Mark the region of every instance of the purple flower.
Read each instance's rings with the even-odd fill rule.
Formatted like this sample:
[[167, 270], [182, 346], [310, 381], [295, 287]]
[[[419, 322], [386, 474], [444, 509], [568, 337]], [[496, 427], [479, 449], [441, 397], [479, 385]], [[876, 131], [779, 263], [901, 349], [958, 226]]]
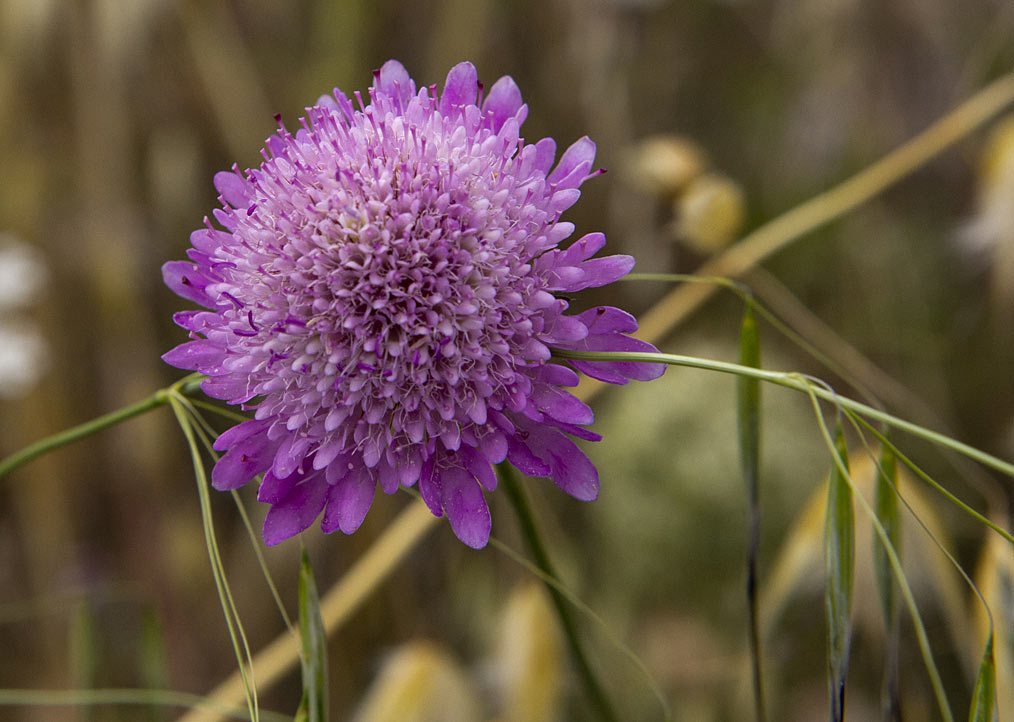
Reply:
[[654, 351], [653, 346], [626, 335], [636, 330], [635, 318], [614, 307], [599, 307], [571, 316], [561, 295], [614, 282], [634, 267], [630, 256], [593, 257], [606, 242], [602, 233], [587, 234], [563, 249], [557, 246], [575, 230], [559, 216], [577, 200], [581, 183], [594, 175], [595, 144], [585, 136], [569, 147], [554, 166], [555, 142], [549, 138], [528, 145], [518, 135], [528, 110], [512, 77], [501, 77], [484, 96], [470, 62], [452, 67], [441, 94], [434, 87], [418, 89], [401, 64], [391, 59], [376, 73], [368, 101], [339, 92], [320, 98], [293, 136], [282, 126], [267, 142], [260, 168], [215, 175], [222, 208], [213, 212], [221, 230], [210, 223], [191, 235], [190, 261], [169, 262], [162, 272], [172, 291], [207, 308], [174, 315], [192, 339], [163, 356], [172, 365], [208, 375], [201, 386], [208, 395], [255, 410], [254, 418], [225, 431], [214, 444], [224, 454], [213, 468], [213, 486], [233, 490], [263, 473], [258, 499], [271, 505], [262, 533], [273, 545], [304, 530], [323, 513], [322, 531], [351, 533], [360, 526], [379, 487], [388, 494], [415, 484], [434, 515], [446, 514], [457, 537], [473, 548], [485, 546], [492, 526], [484, 494], [497, 486], [492, 465], [507, 459], [525, 474], [547, 477], [578, 500], [596, 499], [599, 483], [596, 469], [570, 437], [594, 441], [592, 409], [563, 389], [579, 382], [575, 370], [612, 384], [657, 378], [663, 365], [551, 360], [551, 349]]

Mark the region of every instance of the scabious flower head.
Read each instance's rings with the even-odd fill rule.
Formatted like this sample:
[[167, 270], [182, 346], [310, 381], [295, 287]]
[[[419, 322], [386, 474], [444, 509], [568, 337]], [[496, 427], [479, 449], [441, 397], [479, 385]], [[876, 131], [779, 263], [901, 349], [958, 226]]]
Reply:
[[415, 484], [435, 516], [446, 514], [457, 537], [474, 548], [485, 546], [492, 526], [484, 494], [497, 486], [492, 465], [507, 460], [525, 474], [547, 477], [578, 500], [596, 499], [599, 483], [596, 469], [571, 438], [599, 440], [586, 426], [594, 419], [590, 408], [563, 389], [578, 383], [576, 370], [612, 384], [658, 377], [662, 365], [552, 360], [551, 349], [654, 351], [650, 345], [629, 337], [637, 322], [619, 308], [599, 307], [568, 316], [568, 301], [558, 295], [614, 282], [634, 266], [630, 256], [593, 257], [606, 242], [602, 233], [588, 234], [560, 249], [575, 227], [559, 220], [593, 172], [595, 145], [586, 136], [570, 146], [556, 163], [553, 139], [526, 144], [518, 132], [528, 110], [512, 77], [502, 77], [483, 97], [474, 66], [463, 62], [450, 70], [442, 92], [416, 85], [401, 64], [392, 59], [377, 72], [367, 98], [349, 99], [337, 89], [310, 108], [294, 136], [282, 126], [267, 142], [260, 168], [215, 175], [222, 206], [191, 238], [190, 261], [169, 262], [162, 271], [170, 289], [208, 309], [178, 312], [174, 319], [192, 338], [163, 356], [171, 365], [207, 374], [201, 388], [210, 396], [255, 410], [254, 417], [222, 433], [214, 446], [223, 453], [211, 476], [216, 489], [235, 489], [263, 473], [258, 499], [271, 505], [262, 531], [267, 544], [277, 543], [308, 528], [323, 512], [322, 531], [351, 533], [360, 526], [379, 486], [386, 494]]

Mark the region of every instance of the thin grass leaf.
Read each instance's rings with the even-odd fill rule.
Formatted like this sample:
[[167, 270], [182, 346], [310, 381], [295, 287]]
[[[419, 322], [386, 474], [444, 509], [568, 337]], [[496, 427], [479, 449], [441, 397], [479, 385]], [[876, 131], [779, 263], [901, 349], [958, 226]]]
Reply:
[[848, 664], [855, 551], [854, 547], [855, 525], [852, 491], [847, 477], [848, 463], [844, 436], [839, 424], [835, 440], [835, 452], [837, 458], [830, 474], [825, 522], [825, 562], [826, 582], [825, 601], [828, 630], [828, 654], [829, 682], [832, 722], [841, 722], [844, 718], [845, 684]]
[[[565, 603], [565, 598], [555, 586], [547, 583], [547, 588], [558, 616], [564, 636], [571, 651], [571, 655], [588, 697], [589, 703], [603, 722], [615, 722], [619, 720], [611, 701], [592, 667], [577, 629], [576, 621]], [[524, 538], [537, 566], [550, 578], [556, 577], [546, 549], [536, 527], [530, 503], [511, 466], [505, 462], [497, 465], [497, 475], [508, 499], [512, 505]]]
[[1002, 537], [1009, 544], [1014, 547], [1014, 535], [1001, 527], [971, 507], [945, 488], [905, 455], [882, 433], [871, 423], [855, 413], [846, 411], [847, 415], [857, 425], [872, 433], [883, 445], [889, 447], [894, 457], [900, 461], [918, 477], [964, 513]]
[[[897, 470], [896, 459], [889, 446], [884, 446], [881, 453], [874, 495], [874, 508], [877, 519], [881, 522], [894, 549], [900, 554], [901, 529], [897, 491]], [[890, 563], [885, 548], [876, 535], [873, 540], [875, 575], [885, 625], [889, 631], [896, 628], [898, 612], [896, 588]]]
[[[89, 689], [96, 687], [98, 664], [98, 637], [95, 611], [90, 601], [86, 597], [77, 603], [69, 627], [69, 650], [70, 673], [74, 688]], [[90, 720], [95, 719], [94, 709], [82, 710], [81, 720]]]
[[[757, 378], [741, 376], [737, 378], [737, 400], [740, 465], [747, 487], [751, 507], [755, 507], [758, 499], [758, 490], [760, 434], [759, 410], [760, 406], [760, 383]], [[740, 364], [754, 368], [760, 368], [760, 351], [757, 325], [752, 305], [748, 303], [745, 308], [740, 335]]]
[[302, 553], [298, 585], [299, 593], [299, 620], [301, 647], [301, 660], [303, 693], [300, 705], [295, 717], [295, 722], [326, 722], [328, 718], [328, 696], [327, 647], [325, 629], [321, 618], [319, 597], [307, 551], [304, 546]]
[[[766, 719], [763, 692], [763, 681], [758, 617], [757, 564], [760, 536], [759, 470], [760, 460], [760, 383], [757, 378], [741, 376], [737, 378], [737, 411], [740, 464], [747, 492], [749, 522], [747, 548], [747, 576], [746, 583], [750, 648], [752, 667], [752, 678], [756, 721], [762, 722]], [[760, 368], [760, 350], [758, 330], [752, 301], [748, 299], [745, 306], [740, 335], [740, 363], [744, 366]]]
[[969, 722], [998, 722], [998, 714], [996, 680], [996, 670], [993, 652], [993, 635], [990, 633], [982, 659], [972, 697], [972, 702], [969, 713]]
[[197, 415], [187, 399], [177, 392], [171, 392], [169, 398], [170, 405], [189, 447], [197, 483], [206, 545], [213, 576], [237, 662], [251, 722], [259, 722], [259, 707], [253, 675], [252, 654], [225, 573], [218, 547], [211, 511], [210, 486], [198, 443], [198, 436], [207, 441], [201, 426], [195, 425], [192, 417]]
[[[140, 647], [138, 666], [139, 676], [143, 686], [149, 689], [167, 689], [169, 685], [169, 678], [164, 630], [156, 609], [149, 604], [142, 612]], [[147, 718], [153, 722], [160, 722], [169, 719], [168, 711], [153, 706], [148, 712]]]
[[[1, 688], [0, 693], [0, 707], [31, 707], [35, 708], [123, 706], [161, 707], [165, 708], [176, 707], [198, 710], [214, 716], [215, 721], [227, 718], [249, 722], [250, 715], [248, 710], [220, 703], [205, 696], [170, 690], [125, 688], [73, 689], [21, 689]], [[260, 722], [291, 722], [291, 716], [269, 711], [261, 711]], [[32, 719], [42, 719], [33, 715]], [[114, 719], [125, 719], [119, 716]]]
[[816, 385], [813, 378], [800, 373], [775, 372], [762, 369], [755, 369], [736, 364], [691, 356], [649, 352], [618, 352], [588, 351], [554, 348], [553, 355], [558, 358], [582, 360], [657, 363], [754, 377], [760, 380], [811, 395], [861, 415], [866, 418], [898, 429], [939, 446], [959, 453], [1007, 476], [1014, 478], [1014, 464], [1004, 460], [943, 434], [887, 413], [879, 409], [840, 395], [831, 389]]
[[262, 573], [285, 625], [289, 630], [293, 630], [293, 625], [273, 577], [268, 567], [260, 542], [260, 538], [254, 529], [248, 513], [237, 490], [232, 490], [231, 494], [241, 519]]
[[[292, 631], [293, 626], [264, 557], [260, 542], [260, 538], [254, 530], [245, 507], [237, 490], [231, 490], [231, 495], [236, 506], [263, 575], [282, 618], [287, 628]], [[193, 431], [200, 440], [206, 451], [211, 457], [217, 463], [219, 456], [213, 445], [212, 437], [217, 437], [218, 433], [198, 411], [198, 407], [216, 410], [214, 406], [191, 399], [184, 399], [182, 402], [194, 424]], [[240, 420], [246, 420], [246, 417], [230, 414]]]
[[520, 553], [501, 541], [495, 536], [490, 536], [490, 546], [495, 548], [539, 579], [548, 587], [557, 591], [559, 595], [599, 627], [606, 639], [631, 662], [660, 705], [663, 722], [673, 722], [675, 718], [665, 693], [647, 665], [602, 616], [597, 613], [569, 588], [558, 579], [548, 574]]
[[[898, 619], [899, 599], [890, 560], [885, 546], [875, 530], [872, 538], [874, 571], [886, 633], [886, 640], [884, 656], [883, 706], [885, 719], [891, 722], [897, 722], [901, 719], [900, 702], [899, 662], [900, 630]], [[875, 482], [874, 501], [874, 511], [896, 553], [900, 555], [901, 527], [897, 486], [898, 480], [896, 459], [889, 446], [883, 445]]]
[[[901, 563], [893, 548], [887, 545], [888, 539], [886, 531], [877, 519], [873, 508], [862, 494], [856, 494], [856, 499], [873, 525], [885, 548], [901, 592], [902, 597], [912, 620], [923, 662], [930, 679], [942, 718], [946, 722], [954, 722], [954, 720], [938, 669], [935, 663], [925, 626]], [[809, 393], [816, 420], [828, 449], [834, 454], [836, 466], [854, 492], [855, 486], [848, 469], [841, 457], [837, 454], [836, 447], [821, 413], [816, 387], [810, 387]], [[961, 574], [968, 578], [953, 558], [925, 526], [917, 514], [913, 513], [913, 518], [928, 532], [930, 537], [941, 551], [951, 560]], [[839, 405], [836, 410], [848, 418], [856, 430], [860, 432], [860, 420], [854, 412]], [[865, 447], [869, 448], [861, 431], [860, 437]], [[901, 458], [895, 447], [892, 452]]]
[[976, 572], [976, 581], [985, 602], [979, 607], [977, 616], [978, 638], [986, 640], [988, 647], [992, 647], [993, 677], [1002, 681], [995, 689], [996, 718], [1007, 720], [1014, 718], [1014, 685], [1003, 681], [1014, 679], [1014, 551], [1006, 541], [994, 535], [986, 541]]

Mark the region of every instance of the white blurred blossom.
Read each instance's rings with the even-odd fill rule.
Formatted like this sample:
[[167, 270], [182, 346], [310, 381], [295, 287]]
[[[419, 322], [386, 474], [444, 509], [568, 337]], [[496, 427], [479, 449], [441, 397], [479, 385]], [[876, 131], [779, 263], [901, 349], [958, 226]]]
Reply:
[[976, 214], [961, 229], [960, 240], [966, 249], [986, 262], [989, 266], [992, 299], [998, 309], [1009, 313], [1010, 304], [1014, 301], [1014, 116], [1009, 116], [994, 127], [987, 140], [981, 156]]
[[48, 345], [36, 325], [25, 317], [25, 312], [40, 296], [48, 280], [48, 273], [41, 254], [11, 234], [0, 232], [0, 399], [8, 400], [22, 397], [34, 386], [45, 372], [48, 365]]
[[5, 312], [26, 307], [36, 300], [47, 282], [48, 275], [44, 262], [40, 253], [9, 234], [0, 233], [0, 312]]
[[45, 371], [48, 348], [44, 338], [35, 327], [30, 324], [0, 320], [0, 399], [14, 399], [25, 395], [37, 382]]

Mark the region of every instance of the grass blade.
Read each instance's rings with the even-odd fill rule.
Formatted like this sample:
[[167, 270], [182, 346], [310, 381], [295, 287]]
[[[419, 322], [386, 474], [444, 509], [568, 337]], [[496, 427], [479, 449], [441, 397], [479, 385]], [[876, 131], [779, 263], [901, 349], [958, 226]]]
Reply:
[[300, 706], [295, 717], [295, 722], [326, 722], [328, 717], [328, 697], [327, 648], [326, 637], [320, 611], [319, 597], [307, 551], [304, 546], [302, 553], [298, 585], [299, 595], [299, 621], [301, 645], [301, 658], [303, 694]]
[[836, 458], [829, 480], [827, 509], [825, 520], [825, 560], [826, 582], [825, 600], [828, 629], [828, 652], [831, 722], [841, 722], [844, 718], [845, 683], [848, 665], [851, 609], [854, 569], [854, 511], [851, 487], [846, 476], [848, 467], [847, 452], [840, 424], [836, 432], [835, 449]]
[[220, 555], [211, 512], [210, 485], [200, 452], [198, 439], [201, 429], [192, 422], [192, 415], [188, 415], [189, 401], [177, 391], [170, 390], [169, 402], [189, 448], [197, 483], [205, 541], [214, 580], [236, 658], [251, 721], [259, 722], [259, 707], [253, 675], [252, 658], [247, 640], [225, 572]]
[[[763, 693], [761, 653], [758, 622], [757, 581], [757, 563], [760, 535], [759, 476], [760, 450], [760, 383], [757, 378], [742, 376], [737, 378], [737, 411], [740, 463], [747, 493], [748, 506], [747, 577], [746, 582], [749, 634], [756, 722], [762, 722], [766, 719]], [[760, 350], [758, 330], [752, 302], [748, 300], [745, 307], [740, 336], [740, 363], [744, 366], [760, 368]]]
[[[86, 597], [77, 603], [69, 628], [69, 659], [71, 667], [70, 671], [73, 686], [80, 689], [90, 689], [97, 686], [99, 633], [95, 611], [90, 601]], [[82, 710], [80, 720], [96, 720], [94, 709]]]
[[[898, 620], [899, 600], [890, 560], [885, 546], [875, 530], [872, 541], [874, 571], [886, 632], [883, 699], [884, 718], [890, 722], [898, 722], [901, 718], [898, 658], [899, 660], [900, 629]], [[897, 486], [898, 480], [896, 459], [889, 445], [883, 445], [874, 490], [874, 511], [885, 531], [891, 546], [900, 556], [901, 526]]]
[[[167, 689], [169, 685], [169, 676], [165, 636], [162, 624], [157, 611], [153, 606], [147, 606], [143, 611], [141, 622], [140, 652], [138, 662], [138, 673], [144, 687], [150, 689]], [[153, 722], [161, 722], [170, 718], [166, 710], [154, 706], [148, 710], [147, 719]]]
[[972, 702], [969, 714], [969, 722], [998, 722], [997, 694], [996, 685], [996, 671], [993, 650], [993, 637], [991, 633], [988, 639], [981, 663], [972, 697]]
[[[894, 455], [889, 447], [885, 446], [882, 450], [876, 482], [874, 500], [874, 507], [876, 516], [882, 524], [895, 551], [900, 553], [900, 534], [901, 530], [897, 489], [897, 467]], [[886, 627], [890, 630], [896, 628], [898, 614], [896, 589], [890, 564], [884, 545], [880, 543], [879, 538], [874, 538], [874, 561], [877, 586]]]

